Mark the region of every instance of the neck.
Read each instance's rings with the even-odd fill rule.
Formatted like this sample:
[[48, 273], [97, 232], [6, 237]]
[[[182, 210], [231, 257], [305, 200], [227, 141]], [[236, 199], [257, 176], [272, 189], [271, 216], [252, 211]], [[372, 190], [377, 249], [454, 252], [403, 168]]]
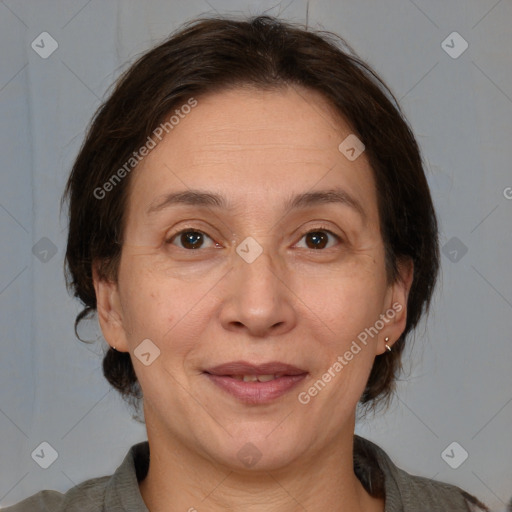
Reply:
[[269, 471], [235, 470], [203, 456], [193, 447], [188, 447], [167, 432], [158, 428], [154, 423], [146, 421], [150, 449], [150, 462], [147, 476], [139, 485], [144, 502], [151, 512], [199, 512], [206, 510], [213, 512], [229, 510], [242, 510], [249, 512], [297, 512], [307, 510], [322, 510], [360, 512], [384, 512], [384, 501], [370, 496], [364, 489], [353, 471], [353, 445], [354, 425], [328, 446], [282, 467]]

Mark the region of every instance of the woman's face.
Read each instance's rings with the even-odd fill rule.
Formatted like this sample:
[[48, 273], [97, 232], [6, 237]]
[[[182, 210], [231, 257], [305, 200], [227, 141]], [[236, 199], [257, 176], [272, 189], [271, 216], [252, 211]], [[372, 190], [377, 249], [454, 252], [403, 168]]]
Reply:
[[[101, 326], [108, 342], [121, 351], [129, 351], [144, 394], [144, 412], [149, 431], [201, 457], [235, 467], [275, 468], [328, 453], [342, 432], [353, 434], [354, 411], [367, 381], [375, 357], [385, 351], [385, 337], [391, 345], [405, 328], [405, 307], [411, 272], [404, 283], [387, 283], [383, 242], [380, 234], [376, 189], [367, 158], [339, 145], [352, 133], [348, 125], [334, 117], [321, 97], [306, 89], [290, 88], [271, 92], [238, 89], [197, 98], [198, 103], [149, 154], [133, 173], [117, 284], [95, 280]], [[278, 367], [214, 369], [231, 361], [257, 365], [278, 363]], [[253, 375], [246, 380], [254, 380], [254, 373], [279, 375], [277, 379], [264, 382], [243, 382], [238, 374]], [[189, 192], [180, 198], [170, 194]]]

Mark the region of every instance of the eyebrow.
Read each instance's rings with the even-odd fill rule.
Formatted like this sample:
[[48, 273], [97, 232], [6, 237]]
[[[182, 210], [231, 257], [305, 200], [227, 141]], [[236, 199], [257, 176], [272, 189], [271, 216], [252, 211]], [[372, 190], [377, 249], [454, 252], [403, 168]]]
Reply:
[[321, 204], [339, 204], [347, 206], [355, 210], [366, 222], [366, 213], [360, 202], [353, 196], [346, 191], [340, 188], [333, 188], [335, 189], [324, 190], [312, 192], [308, 192], [291, 197], [285, 204], [285, 210], [311, 207]]
[[178, 192], [166, 194], [165, 196], [157, 198], [147, 210], [148, 214], [154, 213], [175, 205], [183, 205], [198, 206], [222, 208], [227, 209], [231, 209], [226, 200], [223, 196], [217, 194], [199, 191], [200, 190], [187, 190], [189, 191]]
[[[284, 210], [291, 210], [312, 207], [321, 204], [339, 204], [347, 206], [353, 209], [361, 216], [364, 221], [367, 218], [366, 213], [360, 202], [346, 191], [340, 188], [334, 188], [332, 189], [302, 193], [291, 197], [286, 200], [284, 204]], [[148, 208], [147, 213], [150, 214], [178, 205], [183, 205], [205, 207], [210, 207], [229, 210], [234, 208], [223, 195], [197, 190], [186, 191], [169, 193], [162, 197], [160, 197]]]

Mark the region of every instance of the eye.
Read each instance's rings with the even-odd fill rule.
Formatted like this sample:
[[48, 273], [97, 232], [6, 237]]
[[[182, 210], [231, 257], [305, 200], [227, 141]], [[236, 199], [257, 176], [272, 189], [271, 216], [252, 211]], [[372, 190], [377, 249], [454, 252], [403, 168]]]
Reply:
[[305, 238], [306, 242], [306, 248], [315, 250], [320, 249], [325, 249], [329, 242], [329, 238], [333, 238], [338, 241], [341, 241], [341, 237], [337, 235], [326, 229], [321, 228], [309, 231], [302, 236], [301, 240]]
[[[213, 245], [210, 245], [210, 247], [221, 247], [218, 243], [214, 242], [207, 234], [203, 232], [198, 230], [187, 229], [179, 232], [175, 234], [169, 239], [167, 241], [168, 244], [177, 245], [181, 248], [186, 250], [205, 248], [204, 244], [207, 240], [211, 241]], [[180, 243], [177, 244], [173, 243], [176, 241]]]

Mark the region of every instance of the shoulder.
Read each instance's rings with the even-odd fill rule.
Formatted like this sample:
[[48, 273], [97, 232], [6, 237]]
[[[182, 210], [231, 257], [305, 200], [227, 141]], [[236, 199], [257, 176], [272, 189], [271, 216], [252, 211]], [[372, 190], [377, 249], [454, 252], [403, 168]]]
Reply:
[[101, 477], [88, 480], [72, 488], [64, 494], [53, 490], [44, 490], [37, 493], [12, 506], [1, 509], [4, 512], [76, 512], [86, 510], [89, 512], [101, 512], [103, 509], [105, 490], [110, 477]]
[[363, 453], [368, 466], [374, 471], [377, 466], [382, 478], [386, 503], [386, 511], [392, 512], [396, 511], [411, 512], [480, 512], [489, 510], [478, 499], [454, 485], [410, 474], [396, 466], [385, 452], [375, 444], [359, 436], [355, 436], [355, 442], [354, 453]]
[[90, 512], [101, 512], [103, 509], [103, 505], [106, 487], [110, 477], [106, 476], [99, 478], [94, 478], [86, 481], [72, 488], [64, 494], [56, 491], [41, 491], [9, 507], [1, 509], [3, 512], [76, 512], [86, 510]]
[[132, 512], [148, 512], [139, 491], [138, 482], [145, 477], [149, 464], [149, 446], [147, 441], [132, 446], [122, 462], [113, 475], [90, 479], [83, 482], [73, 487], [64, 494], [53, 490], [47, 490], [39, 492], [12, 506], [1, 510], [7, 512], [81, 512], [85, 511], [90, 512], [124, 512], [128, 509]]
[[481, 512], [488, 511], [487, 507], [476, 498], [462, 489], [454, 485], [410, 474], [398, 468], [397, 467], [394, 476], [398, 486], [403, 502], [405, 510], [417, 510], [418, 504], [429, 504], [425, 510], [442, 512], [446, 511], [475, 512]]
[[58, 511], [62, 503], [62, 499], [64, 495], [56, 491], [44, 490], [12, 506], [6, 508], [2, 508], [2, 511], [7, 512], [18, 512], [41, 511]]

